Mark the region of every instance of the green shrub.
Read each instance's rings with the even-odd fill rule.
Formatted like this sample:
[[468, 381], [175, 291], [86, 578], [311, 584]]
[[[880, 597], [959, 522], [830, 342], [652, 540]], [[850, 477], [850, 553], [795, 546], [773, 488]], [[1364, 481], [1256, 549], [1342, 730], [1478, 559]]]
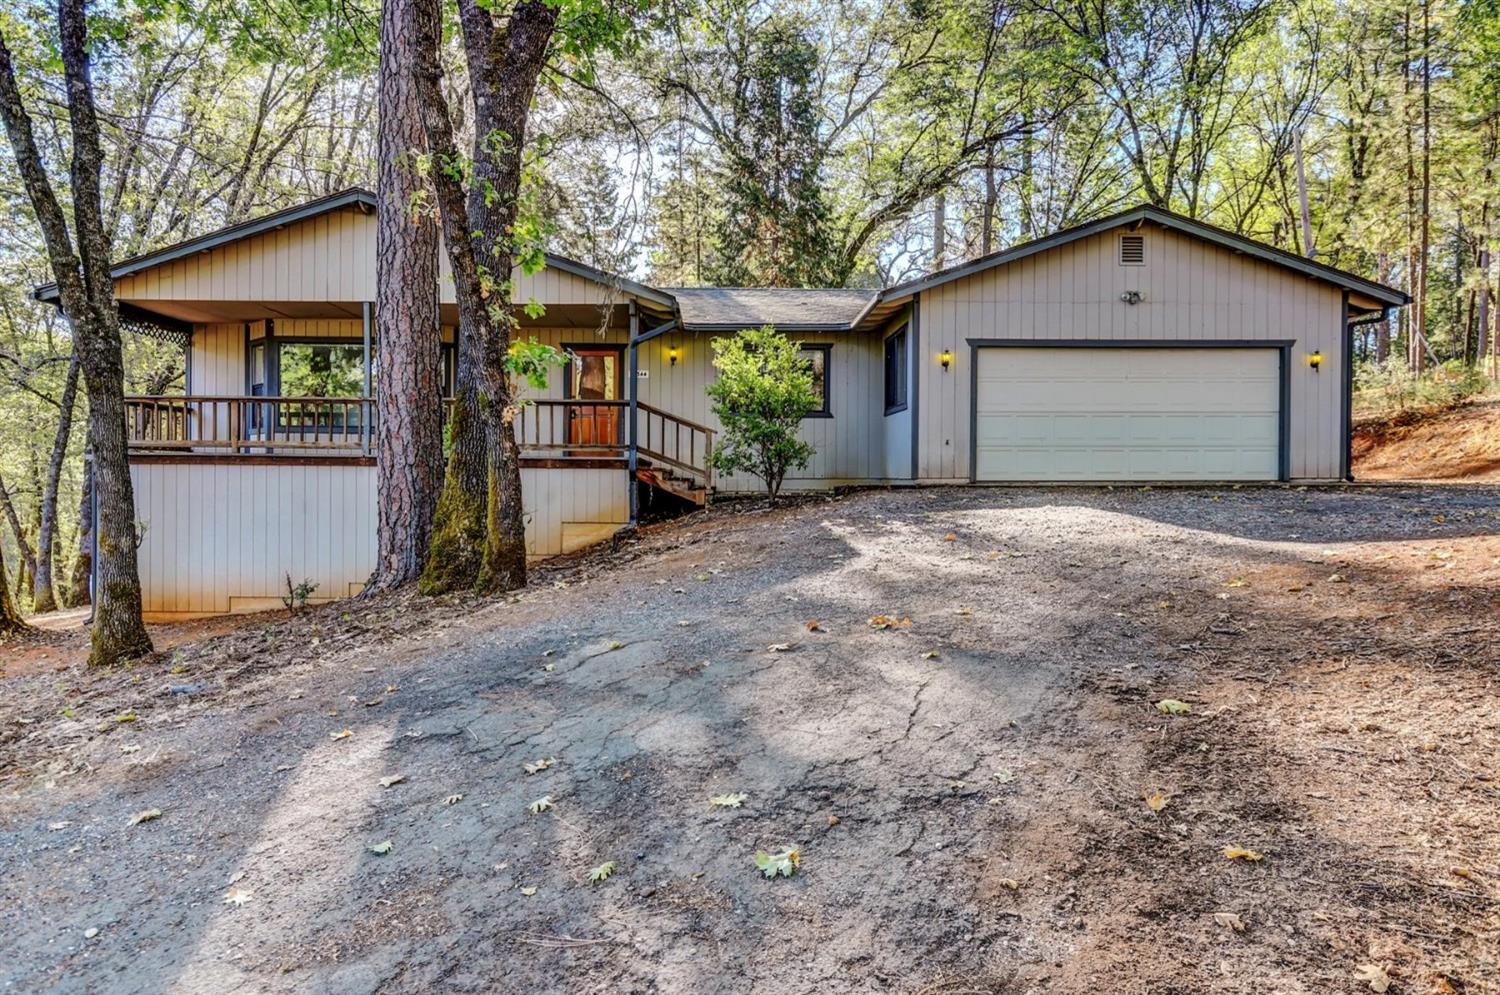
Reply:
[[1420, 376], [1413, 373], [1403, 359], [1391, 358], [1384, 363], [1367, 362], [1359, 364], [1355, 371], [1355, 407], [1360, 413], [1371, 414], [1393, 413], [1413, 408], [1447, 407], [1484, 393], [1496, 386], [1496, 382], [1479, 369], [1465, 366], [1461, 361], [1451, 360], [1436, 368], [1427, 370]]
[[801, 344], [785, 337], [768, 326], [713, 340], [714, 365], [718, 372], [717, 380], [706, 389], [724, 432], [710, 458], [713, 468], [724, 473], [746, 471], [764, 480], [770, 500], [775, 502], [787, 470], [806, 468], [816, 450], [798, 437], [801, 421], [818, 402], [810, 366], [800, 355]]

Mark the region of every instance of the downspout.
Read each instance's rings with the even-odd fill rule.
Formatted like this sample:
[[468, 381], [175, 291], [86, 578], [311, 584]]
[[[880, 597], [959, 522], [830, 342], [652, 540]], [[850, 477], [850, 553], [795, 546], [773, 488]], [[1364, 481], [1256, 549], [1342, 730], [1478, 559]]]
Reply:
[[371, 401], [372, 374], [371, 369], [372, 319], [372, 303], [365, 300], [362, 304], [363, 387], [363, 400], [361, 406], [361, 442], [363, 455], [370, 455], [370, 424], [373, 408]]
[[629, 523], [632, 528], [638, 524], [639, 489], [636, 476], [638, 460], [637, 437], [638, 376], [639, 364], [638, 344], [639, 334], [639, 315], [636, 301], [630, 300], [629, 311], [628, 436], [627, 460], [629, 497]]

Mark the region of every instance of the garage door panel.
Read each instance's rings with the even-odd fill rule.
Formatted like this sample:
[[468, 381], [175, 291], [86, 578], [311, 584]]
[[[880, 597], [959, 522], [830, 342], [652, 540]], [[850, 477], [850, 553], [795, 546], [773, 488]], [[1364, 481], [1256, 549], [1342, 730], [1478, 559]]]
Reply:
[[1275, 480], [1279, 470], [1280, 395], [1279, 354], [1273, 349], [1021, 348], [980, 349], [976, 370], [975, 423], [976, 480]]

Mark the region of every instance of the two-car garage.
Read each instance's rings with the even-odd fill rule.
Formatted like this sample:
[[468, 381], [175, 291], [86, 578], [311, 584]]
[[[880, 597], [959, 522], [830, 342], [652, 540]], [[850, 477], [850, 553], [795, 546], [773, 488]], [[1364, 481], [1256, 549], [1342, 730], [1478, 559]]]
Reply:
[[1209, 342], [1178, 345], [1137, 344], [1109, 347], [1093, 342], [1054, 341], [1047, 343], [975, 343], [973, 369], [974, 479], [983, 482], [1024, 481], [1167, 481], [1182, 480], [1269, 481], [1283, 477], [1283, 349], [1271, 343], [1236, 348]]

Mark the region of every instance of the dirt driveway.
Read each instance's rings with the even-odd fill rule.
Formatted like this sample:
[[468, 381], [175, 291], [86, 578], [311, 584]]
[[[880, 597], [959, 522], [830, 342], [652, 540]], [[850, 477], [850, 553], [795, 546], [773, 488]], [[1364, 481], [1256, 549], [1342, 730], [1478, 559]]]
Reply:
[[[124, 674], [27, 673], [0, 681], [0, 984], [13, 991], [104, 992], [1090, 993], [1311, 992], [1476, 993], [1500, 988], [1500, 489], [965, 491], [867, 492], [768, 513], [722, 514], [658, 530], [609, 557], [545, 575], [514, 601], [481, 605], [406, 601], [335, 607], [177, 648]], [[801, 857], [795, 877], [767, 881], [752, 858], [795, 845]], [[610, 862], [613, 876], [590, 885], [588, 871]], [[739, 808], [709, 798], [744, 793]]]

